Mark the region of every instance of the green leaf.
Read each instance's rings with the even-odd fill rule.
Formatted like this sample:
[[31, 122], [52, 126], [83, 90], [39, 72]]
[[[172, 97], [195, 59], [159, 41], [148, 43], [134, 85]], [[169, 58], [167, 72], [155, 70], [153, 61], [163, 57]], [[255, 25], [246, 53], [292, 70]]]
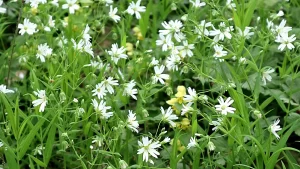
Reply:
[[40, 129], [44, 123], [46, 118], [51, 114], [50, 110], [45, 116], [42, 117], [34, 127], [26, 137], [26, 138], [21, 141], [20, 146], [18, 146], [17, 151], [19, 151], [18, 156], [19, 161], [21, 159], [22, 159], [26, 152], [29, 148], [30, 145], [35, 137], [35, 136]]
[[48, 136], [45, 148], [44, 155], [45, 159], [44, 161], [47, 166], [49, 162], [52, 154], [54, 140], [55, 140], [56, 129], [56, 125], [54, 124], [53, 123], [48, 134]]
[[47, 165], [38, 159], [33, 156], [29, 154], [28, 156], [33, 160], [40, 166], [43, 167], [47, 167]]

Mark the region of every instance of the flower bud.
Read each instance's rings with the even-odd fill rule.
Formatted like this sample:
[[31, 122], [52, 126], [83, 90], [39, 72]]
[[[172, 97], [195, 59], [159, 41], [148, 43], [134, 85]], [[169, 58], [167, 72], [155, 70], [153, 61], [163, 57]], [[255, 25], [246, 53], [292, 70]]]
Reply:
[[64, 92], [62, 92], [59, 94], [60, 102], [63, 103], [64, 103], [66, 99], [66, 96]]
[[173, 94], [173, 91], [171, 87], [168, 87], [166, 90], [167, 95], [170, 96]]
[[125, 169], [129, 166], [128, 165], [124, 160], [120, 160], [119, 163], [121, 169]]
[[183, 73], [187, 74], [189, 71], [189, 67], [188, 66], [184, 66], [182, 70]]

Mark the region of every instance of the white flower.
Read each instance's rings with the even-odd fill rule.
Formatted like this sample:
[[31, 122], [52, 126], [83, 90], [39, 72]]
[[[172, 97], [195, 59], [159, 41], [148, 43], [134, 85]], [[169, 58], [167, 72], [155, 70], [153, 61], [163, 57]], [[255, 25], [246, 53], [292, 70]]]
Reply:
[[278, 125], [280, 121], [279, 119], [278, 119], [274, 121], [274, 123], [269, 126], [270, 133], [271, 131], [275, 136], [278, 140], [280, 137], [276, 132], [281, 130], [283, 129], [279, 126], [281, 125]]
[[29, 19], [24, 19], [24, 23], [22, 24], [18, 24], [18, 28], [20, 29], [19, 33], [22, 35], [24, 35], [26, 33], [30, 35], [31, 35], [37, 32], [36, 27], [37, 29], [37, 25], [33, 23], [30, 22]]
[[106, 97], [107, 89], [106, 91], [105, 87], [103, 87], [100, 83], [98, 84], [97, 84], [95, 89], [93, 91], [92, 89], [93, 95], [91, 96], [93, 96], [97, 95], [98, 99], [102, 99], [105, 95]]
[[113, 80], [113, 77], [108, 77], [108, 78], [101, 82], [100, 85], [102, 87], [108, 90], [109, 93], [112, 94], [114, 93], [114, 90], [112, 86], [114, 86], [119, 85], [117, 80]]
[[115, 6], [114, 10], [112, 6], [110, 6], [109, 17], [114, 20], [114, 22], [118, 23], [119, 19], [120, 21], [120, 16], [116, 15], [118, 11], [118, 10]]
[[40, 154], [38, 155], [42, 155], [42, 151], [46, 148], [41, 145], [40, 145], [38, 146], [33, 150], [34, 154], [35, 155]]
[[160, 147], [162, 145], [157, 141], [153, 142], [152, 138], [150, 141], [148, 137], [142, 137], [142, 142], [138, 141], [139, 148], [140, 147], [141, 147], [138, 151], [137, 155], [138, 154], [143, 154], [143, 161], [144, 161], [148, 162], [149, 158], [149, 154], [154, 157], [157, 158], [158, 158], [157, 155], [161, 155], [160, 154], [156, 149]]
[[4, 84], [0, 85], [0, 92], [5, 93], [3, 94], [10, 93], [14, 93], [14, 91], [9, 89], [6, 89], [6, 85], [2, 85]]
[[283, 51], [286, 47], [290, 50], [294, 48], [294, 45], [291, 43], [294, 42], [296, 39], [295, 34], [294, 34], [289, 37], [287, 33], [283, 33], [285, 34], [281, 34], [277, 36], [275, 42], [282, 43], [278, 46], [278, 50], [279, 50]]
[[165, 36], [167, 37], [163, 36], [165, 35], [159, 34], [160, 39], [158, 40], [156, 40], [156, 45], [158, 46], [162, 46], [162, 51], [166, 51], [171, 47], [174, 45], [174, 44], [171, 39], [173, 37], [169, 36]]
[[129, 110], [128, 118], [127, 120], [127, 124], [128, 128], [132, 129], [131, 130], [136, 132], [137, 134], [138, 132], [139, 125], [137, 120], [136, 119], [136, 114], [131, 111], [133, 110]]
[[58, 1], [59, 0], [52, 0], [50, 3], [55, 6], [58, 7], [59, 6]]
[[207, 22], [204, 20], [202, 20], [199, 25], [195, 26], [194, 31], [195, 34], [198, 34], [198, 38], [201, 38], [203, 35], [208, 36], [209, 36], [209, 29], [208, 31], [207, 27], [211, 27], [212, 26], [211, 22]]
[[101, 147], [103, 143], [104, 140], [102, 136], [98, 136], [98, 135], [94, 137], [92, 143], [92, 144], [96, 144], [97, 147]]
[[3, 0], [0, 0], [0, 13], [6, 13], [6, 8], [1, 7], [3, 3]]
[[67, 4], [62, 5], [62, 9], [69, 9], [69, 13], [72, 14], [74, 14], [76, 10], [77, 10], [81, 7], [77, 4], [76, 5], [77, 0], [66, 0], [66, 2]]
[[191, 106], [191, 104], [186, 104], [188, 105], [183, 105], [183, 108], [181, 110], [181, 115], [183, 116], [187, 113], [195, 111], [194, 110]]
[[193, 56], [193, 52], [192, 51], [195, 47], [194, 48], [194, 44], [187, 44], [189, 43], [185, 40], [184, 42], [183, 40], [183, 46], [179, 46], [175, 47], [178, 49], [176, 50], [179, 50], [182, 57], [184, 58], [186, 56], [192, 57]]
[[206, 5], [206, 3], [204, 2], [200, 2], [200, 0], [189, 0], [190, 3], [192, 3], [193, 7], [198, 8], [199, 8]]
[[219, 105], [215, 105], [216, 110], [220, 112], [223, 115], [227, 115], [227, 113], [234, 113], [234, 112], [236, 109], [232, 107], [229, 106], [235, 101], [233, 100], [229, 97], [227, 98], [225, 102], [224, 101], [222, 97], [219, 97], [218, 99]]
[[172, 127], [176, 127], [176, 125], [173, 121], [173, 120], [177, 120], [179, 118], [175, 115], [171, 113], [173, 112], [171, 107], [169, 107], [166, 111], [162, 108], [164, 107], [161, 107], [162, 119], [162, 121], [165, 121], [169, 123]]
[[207, 145], [207, 146], [210, 151], [214, 151], [216, 147], [213, 142], [209, 141]]
[[123, 95], [128, 95], [126, 96], [130, 95], [133, 99], [137, 100], [136, 93], [137, 95], [138, 91], [139, 90], [135, 89], [134, 88], [136, 84], [137, 83], [133, 80], [131, 80], [128, 84], [124, 85], [126, 86], [124, 90]]
[[213, 121], [210, 123], [209, 124], [214, 126], [214, 128], [212, 128], [212, 131], [214, 131], [218, 129], [219, 127], [220, 126], [221, 126], [223, 119], [222, 118], [218, 118], [217, 121]]
[[223, 41], [226, 36], [227, 39], [231, 39], [232, 37], [233, 36], [229, 33], [235, 29], [232, 26], [228, 27], [227, 28], [224, 22], [221, 22], [219, 26], [219, 29], [216, 29], [212, 26], [214, 30], [210, 31], [210, 36], [214, 36], [214, 41], [217, 42], [220, 40], [222, 40]]
[[155, 66], [154, 68], [155, 74], [153, 77], [153, 82], [156, 83], [157, 83], [159, 80], [161, 84], [165, 84], [164, 80], [168, 80], [169, 79], [169, 75], [167, 74], [162, 74], [165, 68], [164, 64], [163, 66], [162, 64], [159, 68], [159, 66]]
[[227, 0], [226, 5], [229, 9], [234, 9], [235, 11], [236, 5], [233, 1], [232, 3], [232, 0]]
[[44, 112], [47, 102], [47, 100], [46, 91], [44, 90], [36, 90], [38, 91], [34, 91], [34, 93], [39, 99], [33, 101], [32, 103], [34, 107], [39, 106], [40, 104], [39, 112]]
[[171, 139], [168, 137], [167, 137], [160, 143], [162, 144], [169, 143]]
[[179, 55], [169, 55], [171, 56], [167, 57], [166, 64], [166, 68], [167, 66], [168, 70], [178, 71], [178, 67], [181, 63], [181, 59]]
[[238, 26], [237, 29], [239, 33], [239, 35], [246, 38], [246, 39], [250, 39], [250, 37], [254, 35], [254, 32], [250, 32], [251, 28], [252, 27], [245, 27], [244, 31], [242, 31]]
[[269, 75], [275, 71], [275, 69], [268, 67], [264, 68], [263, 67], [262, 76], [263, 86], [264, 84], [265, 86], [267, 81], [271, 81], [272, 79], [273, 78]]
[[87, 25], [89, 24], [87, 24], [82, 34], [83, 34], [82, 37], [84, 39], [85, 43], [90, 43], [91, 36], [89, 35], [90, 27]]
[[154, 58], [152, 58], [152, 60], [150, 64], [151, 66], [155, 66], [159, 64], [159, 61]]
[[181, 33], [181, 29], [183, 25], [181, 21], [177, 20], [173, 21], [174, 20], [171, 20], [167, 23], [165, 20], [162, 24], [162, 26], [166, 29], [164, 30], [159, 30], [159, 32], [161, 35], [165, 35], [167, 36], [166, 38], [172, 39], [173, 36], [178, 42], [180, 42], [185, 38], [183, 34]]
[[196, 147], [198, 144], [196, 138], [197, 137], [191, 137], [190, 140], [189, 145], [188, 143], [187, 149], [189, 149], [193, 147]]
[[224, 61], [224, 59], [221, 59], [221, 57], [226, 56], [228, 52], [227, 51], [223, 51], [223, 46], [220, 46], [216, 44], [215, 46], [214, 44], [214, 48], [215, 52], [213, 56], [214, 57], [217, 59], [219, 59], [220, 62]]
[[188, 92], [189, 94], [184, 96], [184, 99], [182, 99], [186, 102], [189, 102], [189, 105], [193, 105], [191, 104], [194, 103], [196, 100], [197, 102], [198, 96], [196, 90], [191, 88], [192, 87], [188, 87]]
[[134, 15], [135, 14], [137, 19], [140, 19], [141, 17], [140, 12], [144, 12], [146, 11], [146, 7], [144, 6], [140, 6], [141, 0], [138, 0], [136, 3], [132, 2], [130, 4], [127, 10], [127, 11], [130, 15]]
[[26, 5], [27, 4], [30, 3], [30, 6], [33, 8], [37, 8], [40, 3], [43, 4], [44, 4], [48, 1], [46, 0], [25, 0]]
[[126, 59], [129, 57], [125, 54], [124, 54], [126, 50], [123, 46], [120, 48], [118, 48], [118, 44], [114, 43], [116, 44], [112, 44], [112, 46], [111, 51], [106, 52], [111, 56], [113, 61], [114, 61], [115, 64], [117, 64], [119, 59], [122, 58], [122, 59]]
[[48, 43], [46, 43], [38, 45], [38, 50], [36, 56], [38, 58], [42, 61], [40, 62], [45, 62], [45, 57], [50, 57], [48, 56], [52, 55], [52, 49], [46, 44]]
[[285, 27], [286, 21], [284, 18], [278, 26], [275, 26], [275, 30], [278, 34], [279, 35], [287, 34], [288, 32], [292, 30], [292, 27]]
[[101, 119], [109, 119], [112, 115], [113, 117], [113, 112], [107, 112], [107, 109], [108, 111], [111, 107], [110, 106], [106, 106], [106, 102], [102, 100], [101, 100], [99, 104], [95, 99], [92, 100], [92, 104], [94, 108], [95, 111], [97, 111], [95, 112], [99, 114]]

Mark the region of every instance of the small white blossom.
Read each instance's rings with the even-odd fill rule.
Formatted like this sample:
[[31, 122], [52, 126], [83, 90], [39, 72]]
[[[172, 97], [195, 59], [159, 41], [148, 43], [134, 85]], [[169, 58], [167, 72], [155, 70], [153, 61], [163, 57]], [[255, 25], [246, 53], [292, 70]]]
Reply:
[[118, 23], [119, 20], [120, 22], [120, 16], [116, 15], [118, 11], [119, 10], [115, 7], [114, 9], [111, 5], [110, 7], [109, 16], [113, 21], [114, 19], [114, 22]]
[[156, 40], [156, 45], [158, 46], [162, 46], [162, 51], [166, 51], [175, 44], [173, 43], [171, 38], [173, 37], [169, 36], [165, 36], [161, 34], [159, 34], [160, 39], [158, 40]]
[[138, 90], [134, 88], [136, 84], [137, 83], [133, 80], [132, 80], [127, 84], [126, 83], [125, 88], [123, 94], [124, 95], [130, 96], [134, 99], [137, 100], [136, 94], [138, 93]]
[[0, 13], [6, 13], [6, 8], [1, 7], [3, 3], [3, 0], [0, 0]]
[[234, 112], [236, 109], [232, 107], [229, 106], [235, 101], [233, 100], [229, 97], [227, 98], [225, 102], [224, 101], [222, 97], [219, 97], [218, 99], [219, 105], [215, 105], [216, 110], [220, 112], [223, 115], [227, 115], [229, 113], [234, 113]]
[[226, 26], [224, 22], [221, 22], [219, 25], [219, 29], [216, 29], [212, 26], [214, 30], [210, 31], [210, 36], [214, 36], [214, 41], [217, 42], [220, 40], [223, 41], [226, 36], [227, 39], [231, 39], [232, 37], [233, 36], [229, 33], [235, 29], [231, 26], [227, 27]]
[[189, 43], [185, 40], [184, 42], [183, 40], [183, 46], [178, 46], [176, 47], [178, 51], [180, 51], [182, 57], [184, 58], [186, 56], [192, 57], [193, 56], [193, 52], [192, 51], [195, 47], [194, 48], [194, 44], [187, 44]]
[[48, 43], [46, 43], [38, 45], [38, 50], [36, 56], [38, 58], [42, 61], [40, 62], [45, 62], [45, 58], [50, 56], [51, 54], [52, 56], [52, 49], [46, 44]]
[[6, 88], [6, 85], [2, 85], [4, 84], [0, 85], [0, 92], [4, 93], [5, 94], [10, 93], [14, 93], [14, 91]]
[[66, 0], [66, 2], [67, 4], [62, 5], [62, 9], [69, 9], [69, 13], [72, 14], [74, 14], [76, 10], [77, 10], [81, 7], [77, 4], [76, 5], [77, 0]]
[[161, 35], [168, 36], [165, 38], [172, 39], [173, 36], [178, 42], [182, 42], [180, 41], [186, 38], [185, 37], [181, 32], [181, 29], [183, 26], [182, 22], [178, 20], [172, 21], [174, 20], [172, 20], [167, 23], [165, 20], [162, 24], [162, 26], [166, 29], [164, 30], [159, 30], [159, 32]]
[[132, 129], [131, 130], [136, 132], [137, 134], [138, 132], [139, 125], [137, 120], [136, 119], [136, 114], [131, 111], [133, 110], [129, 110], [128, 118], [127, 120], [127, 124], [128, 128]]
[[191, 88], [192, 87], [188, 87], [187, 91], [188, 89], [188, 95], [186, 94], [183, 99], [186, 103], [187, 101], [189, 105], [192, 105], [196, 100], [197, 102], [198, 96], [196, 90]]
[[191, 137], [190, 140], [189, 145], [188, 143], [187, 149], [189, 149], [197, 146], [198, 144], [196, 138], [197, 137]]
[[166, 111], [162, 108], [164, 107], [161, 107], [162, 119], [162, 121], [165, 121], [169, 123], [172, 127], [176, 127], [175, 121], [174, 123], [173, 121], [178, 119], [178, 117], [171, 112], [173, 112], [171, 107], [169, 107]]
[[130, 15], [134, 15], [135, 13], [136, 18], [138, 19], [142, 18], [141, 17], [140, 13], [143, 12], [147, 11], [146, 10], [146, 7], [144, 6], [140, 6], [141, 0], [138, 0], [136, 3], [132, 2], [130, 4], [127, 10], [127, 11]]
[[139, 144], [140, 149], [139, 149], [137, 154], [143, 154], [143, 161], [147, 161], [146, 162], [150, 161], [149, 158], [149, 153], [152, 157], [159, 158], [156, 156], [161, 154], [156, 150], [156, 149], [162, 146], [161, 145], [158, 141], [153, 142], [152, 138], [150, 141], [148, 137], [142, 137], [142, 142], [140, 141], [138, 141], [138, 146]]
[[271, 81], [272, 79], [273, 78], [269, 75], [274, 72], [275, 72], [275, 69], [267, 67], [265, 68], [263, 68], [262, 75], [263, 86], [264, 84], [265, 86], [267, 81]]
[[39, 99], [33, 101], [32, 103], [34, 107], [36, 107], [40, 105], [39, 112], [44, 112], [47, 102], [47, 100], [46, 91], [44, 90], [36, 90], [38, 91], [34, 91], [34, 93]]
[[37, 32], [36, 27], [37, 29], [37, 25], [33, 23], [30, 22], [28, 18], [27, 20], [25, 17], [24, 22], [23, 24], [18, 24], [18, 28], [21, 30], [18, 32], [22, 35], [24, 35], [26, 33], [29, 35], [31, 35]]
[[110, 106], [106, 106], [106, 102], [102, 100], [98, 103], [94, 98], [92, 101], [92, 104], [97, 114], [99, 114], [101, 119], [108, 119], [113, 116], [113, 112], [107, 112], [107, 109], [108, 111], [111, 107]]
[[153, 77], [153, 82], [156, 83], [159, 81], [161, 84], [165, 84], [164, 80], [168, 80], [169, 79], [169, 75], [167, 74], [162, 74], [165, 68], [164, 64], [163, 66], [162, 64], [159, 68], [159, 66], [155, 66], [154, 68], [155, 74]]
[[122, 58], [122, 59], [126, 59], [129, 57], [125, 54], [124, 54], [126, 50], [123, 46], [120, 48], [118, 48], [118, 44], [114, 43], [116, 44], [112, 44], [112, 46], [111, 51], [106, 52], [112, 57], [112, 59], [116, 65], [118, 62], [118, 60]]
[[192, 7], [199, 8], [206, 5], [206, 3], [204, 2], [200, 2], [200, 0], [189, 0], [189, 2], [194, 6]]
[[220, 58], [226, 56], [228, 52], [227, 51], [223, 51], [223, 46], [220, 46], [216, 44], [215, 46], [214, 44], [214, 48], [215, 52], [213, 56], [214, 57], [217, 59], [219, 59], [220, 63], [221, 62], [225, 60]]
[[279, 50], [283, 51], [286, 47], [287, 48], [290, 50], [293, 50], [291, 49], [295, 48], [293, 44], [291, 43], [294, 42], [296, 39], [295, 34], [294, 34], [289, 37], [287, 33], [283, 33], [285, 34], [281, 34], [277, 36], [275, 42], [282, 43], [278, 46], [278, 50]]
[[100, 84], [101, 88], [105, 88], [110, 94], [113, 94], [114, 92], [114, 90], [112, 86], [116, 86], [119, 85], [118, 81], [113, 79], [113, 77], [108, 77], [107, 79], [103, 80]]
[[97, 84], [95, 89], [93, 91], [92, 89], [93, 95], [91, 96], [93, 96], [97, 95], [98, 99], [102, 99], [105, 95], [106, 97], [107, 89], [106, 91], [105, 87], [103, 87], [100, 83], [98, 84]]
[[269, 126], [270, 133], [271, 131], [275, 136], [278, 140], [280, 137], [276, 132], [281, 130], [283, 129], [279, 126], [281, 125], [278, 125], [280, 121], [279, 119], [278, 119], [274, 121], [274, 123]]

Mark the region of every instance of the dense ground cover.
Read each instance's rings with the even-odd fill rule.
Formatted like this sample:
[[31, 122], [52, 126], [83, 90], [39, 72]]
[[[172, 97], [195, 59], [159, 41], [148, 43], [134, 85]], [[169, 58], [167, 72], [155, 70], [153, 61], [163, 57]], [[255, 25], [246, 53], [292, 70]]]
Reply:
[[255, 168], [259, 169], [288, 168], [299, 168], [300, 102], [300, 57], [299, 53], [300, 23], [300, 3], [296, 0], [122, 0], [118, 1], [108, 0], [18, 0], [6, 2], [0, 1], [0, 73], [0, 156], [1, 168], [17, 169], [22, 168], [83, 168], [88, 169], [117, 168], [170, 168], [174, 169], [219, 168]]

